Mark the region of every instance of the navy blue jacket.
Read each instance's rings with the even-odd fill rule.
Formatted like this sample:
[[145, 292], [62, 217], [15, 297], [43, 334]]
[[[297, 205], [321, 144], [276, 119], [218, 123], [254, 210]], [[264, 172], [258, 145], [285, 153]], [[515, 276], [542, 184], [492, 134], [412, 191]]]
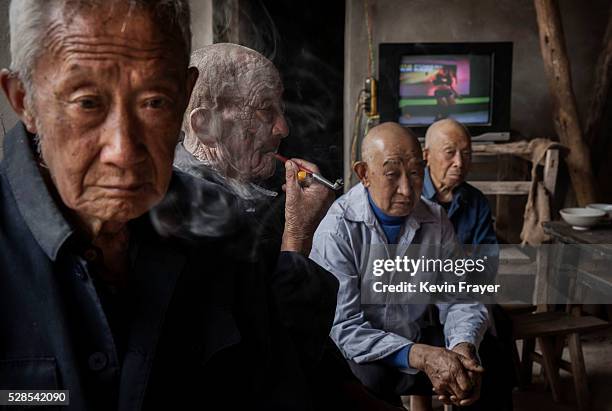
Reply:
[[[497, 244], [497, 238], [493, 226], [491, 211], [488, 201], [484, 194], [479, 190], [465, 181], [453, 190], [453, 198], [448, 212], [448, 216], [455, 230], [455, 233], [460, 243], [466, 245]], [[427, 199], [434, 202], [439, 203], [436, 197], [437, 192], [430, 175], [429, 168], [426, 168], [425, 172], [422, 196]]]
[[[110, 306], [90, 269], [96, 257], [64, 217], [64, 212], [43, 181], [30, 147], [32, 138], [20, 122], [5, 138], [4, 160], [0, 166], [0, 389], [70, 389], [70, 406], [61, 410], [240, 409], [311, 409], [308, 381], [293, 336], [275, 316], [269, 297], [269, 280], [292, 278], [299, 284], [299, 276], [312, 274], [312, 262], [296, 253], [281, 253], [272, 279], [266, 279], [249, 263], [244, 263], [232, 245], [240, 243], [234, 238], [203, 238], [196, 242], [157, 235], [146, 215], [130, 223], [132, 240], [130, 283], [120, 299], [112, 298]], [[309, 292], [318, 296], [321, 305], [311, 311], [312, 323], [332, 325], [337, 285], [318, 276]], [[187, 176], [176, 173], [171, 184], [171, 192], [197, 183]]]

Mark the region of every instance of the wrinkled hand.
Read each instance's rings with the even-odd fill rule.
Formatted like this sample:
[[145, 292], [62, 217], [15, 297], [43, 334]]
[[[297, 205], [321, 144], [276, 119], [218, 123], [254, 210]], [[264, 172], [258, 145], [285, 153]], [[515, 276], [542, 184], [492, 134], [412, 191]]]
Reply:
[[471, 404], [479, 398], [480, 376], [484, 370], [478, 363], [475, 358], [470, 358], [454, 351], [422, 344], [416, 344], [411, 348], [409, 361], [411, 366], [425, 372], [432, 384], [435, 392], [439, 395], [439, 399], [448, 404], [452, 403], [461, 406]]
[[[480, 395], [480, 390], [482, 382], [482, 372], [477, 372], [468, 370], [468, 374], [473, 384], [473, 388], [470, 396], [456, 403], [457, 405], [462, 406], [471, 405], [479, 399]], [[479, 364], [475, 346], [470, 343], [465, 342], [458, 344], [451, 350], [473, 361], [474, 363]], [[444, 396], [440, 396], [439, 399], [444, 402], [447, 400], [450, 402], [454, 402], [458, 399], [452, 397], [441, 398]]]
[[281, 251], [293, 251], [309, 255], [314, 232], [334, 200], [333, 192], [321, 184], [313, 183], [308, 186], [301, 186], [297, 180], [298, 164], [314, 172], [319, 172], [317, 166], [304, 160], [298, 159], [291, 159], [285, 163], [286, 175], [286, 184], [282, 187], [286, 193], [285, 214], [285, 224], [282, 242]]

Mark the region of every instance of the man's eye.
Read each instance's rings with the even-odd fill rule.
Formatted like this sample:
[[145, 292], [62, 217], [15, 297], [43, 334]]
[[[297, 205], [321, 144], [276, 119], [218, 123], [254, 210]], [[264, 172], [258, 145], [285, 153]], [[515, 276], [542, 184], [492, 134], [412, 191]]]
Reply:
[[86, 110], [92, 110], [97, 108], [101, 106], [101, 100], [95, 97], [83, 97], [77, 99], [76, 102], [79, 106], [79, 108]]
[[146, 100], [145, 102], [145, 106], [146, 108], [155, 109], [160, 109], [165, 108], [169, 104], [167, 99], [161, 97], [157, 97], [155, 98], [151, 98]]
[[258, 117], [264, 122], [268, 123], [272, 121], [272, 117], [273, 115], [272, 110], [269, 108], [261, 108], [256, 111]]

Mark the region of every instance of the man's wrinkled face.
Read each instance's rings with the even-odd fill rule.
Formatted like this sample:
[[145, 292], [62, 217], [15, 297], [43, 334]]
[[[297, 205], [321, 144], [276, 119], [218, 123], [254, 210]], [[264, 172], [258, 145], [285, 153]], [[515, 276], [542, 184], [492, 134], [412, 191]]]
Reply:
[[420, 148], [416, 147], [415, 143], [404, 137], [380, 139], [375, 142], [367, 163], [368, 176], [365, 185], [368, 189], [374, 203], [387, 215], [399, 217], [406, 216], [410, 214], [419, 200], [422, 191], [424, 170], [422, 157]]
[[471, 144], [470, 139], [461, 128], [454, 127], [447, 127], [438, 131], [440, 133], [433, 139], [433, 143], [426, 150], [426, 160], [429, 167], [432, 178], [437, 183], [452, 190], [465, 180], [471, 164]]
[[285, 118], [282, 97], [283, 89], [277, 71], [273, 67], [269, 66], [255, 71], [245, 78], [241, 85], [243, 91], [241, 100], [243, 104], [239, 109], [245, 118], [233, 122], [231, 129], [226, 131], [223, 141], [231, 159], [232, 166], [230, 170], [233, 176], [245, 181], [256, 181], [266, 179], [273, 175], [275, 168], [275, 159], [273, 155], [278, 149], [282, 138], [286, 137], [289, 132]]
[[55, 21], [46, 32], [44, 53], [37, 61], [33, 75], [35, 124], [27, 128], [41, 136], [41, 154], [59, 194], [66, 205], [81, 215], [105, 221], [125, 222], [143, 214], [161, 199], [168, 187], [174, 150], [193, 79], [188, 79], [187, 62], [179, 41], [165, 38], [148, 13], [137, 9], [129, 11], [117, 1], [111, 13], [110, 8], [81, 9], [69, 22], [62, 19], [58, 10]]

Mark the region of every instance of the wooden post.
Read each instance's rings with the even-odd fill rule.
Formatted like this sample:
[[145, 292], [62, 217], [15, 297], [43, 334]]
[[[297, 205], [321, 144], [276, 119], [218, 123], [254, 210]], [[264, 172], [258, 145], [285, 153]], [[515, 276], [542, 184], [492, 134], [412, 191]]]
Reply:
[[570, 68], [566, 50], [558, 6], [556, 0], [534, 0], [539, 30], [541, 50], [552, 98], [554, 110], [553, 117], [555, 129], [561, 142], [568, 147], [570, 151], [566, 159], [572, 184], [578, 203], [582, 206], [595, 201], [594, 181], [591, 164], [590, 153], [584, 141], [577, 111], [576, 102], [572, 87]]

